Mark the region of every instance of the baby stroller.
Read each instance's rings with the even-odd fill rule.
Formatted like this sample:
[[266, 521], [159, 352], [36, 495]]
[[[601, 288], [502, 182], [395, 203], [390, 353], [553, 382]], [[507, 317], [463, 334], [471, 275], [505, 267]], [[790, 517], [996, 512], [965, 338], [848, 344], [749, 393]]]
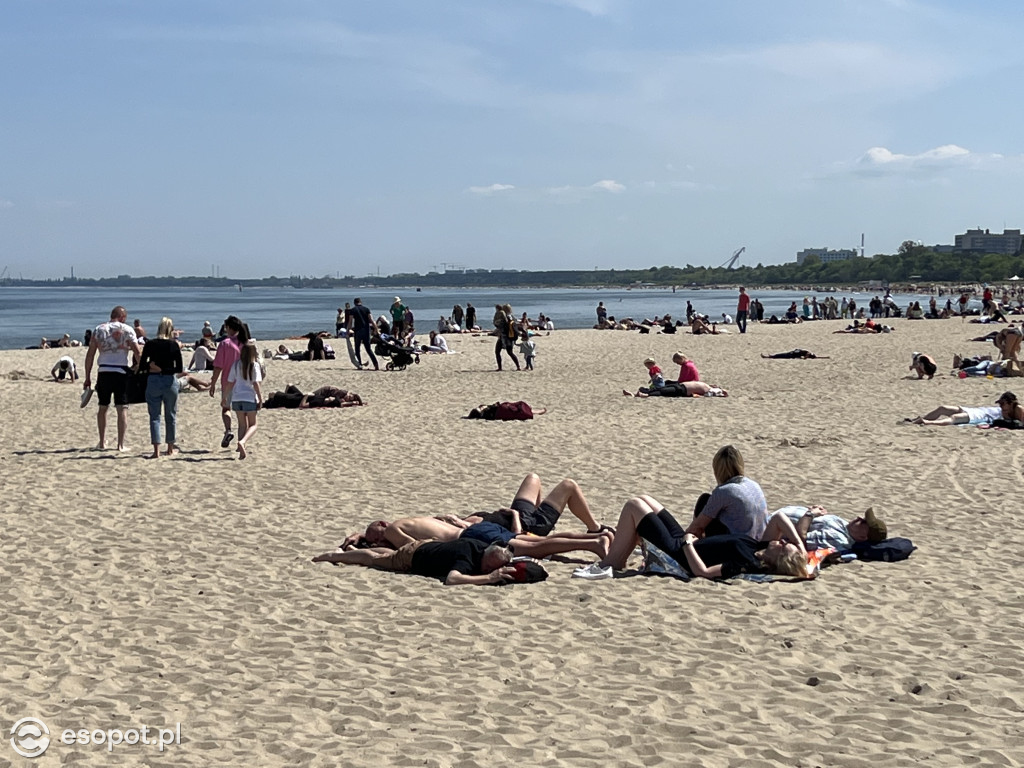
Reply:
[[411, 349], [401, 346], [390, 337], [383, 335], [378, 339], [374, 349], [376, 355], [391, 358], [384, 368], [389, 371], [401, 371], [411, 364], [420, 362], [418, 353]]

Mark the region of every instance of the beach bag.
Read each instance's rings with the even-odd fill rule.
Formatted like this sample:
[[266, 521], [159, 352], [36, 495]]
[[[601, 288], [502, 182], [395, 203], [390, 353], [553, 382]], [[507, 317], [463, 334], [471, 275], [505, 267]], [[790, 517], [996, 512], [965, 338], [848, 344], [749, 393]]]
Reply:
[[863, 542], [855, 543], [852, 550], [859, 560], [872, 561], [895, 562], [907, 559], [916, 548], [908, 538], [893, 537], [877, 543]]
[[148, 372], [129, 372], [126, 388], [126, 399], [129, 404], [139, 404], [146, 402], [146, 393], [148, 382]]
[[505, 332], [508, 337], [514, 339], [517, 335], [517, 326], [515, 321], [512, 317], [508, 316], [506, 318], [506, 325]]
[[[539, 563], [529, 560], [513, 562], [510, 566], [514, 571], [511, 582], [504, 583], [536, 583], [548, 579], [548, 573]], [[498, 582], [499, 586], [503, 582]]]
[[529, 404], [523, 401], [517, 401], [515, 402], [504, 402], [498, 403], [495, 409], [493, 418], [496, 420], [528, 420], [533, 419], [533, 413]]

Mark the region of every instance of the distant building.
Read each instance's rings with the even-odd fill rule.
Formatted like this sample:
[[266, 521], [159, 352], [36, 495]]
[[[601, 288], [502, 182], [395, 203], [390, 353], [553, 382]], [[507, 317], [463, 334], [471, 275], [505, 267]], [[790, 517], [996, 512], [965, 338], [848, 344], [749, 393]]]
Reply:
[[1016, 253], [1021, 249], [1022, 237], [1020, 229], [1006, 230], [1001, 234], [992, 233], [987, 229], [970, 229], [964, 234], [955, 236], [954, 252], [961, 253], [992, 254], [1004, 254], [1011, 255]]
[[858, 255], [856, 249], [845, 249], [833, 250], [825, 248], [808, 248], [797, 253], [796, 260], [798, 264], [803, 264], [809, 255], [817, 256], [822, 263], [846, 260], [854, 258]]

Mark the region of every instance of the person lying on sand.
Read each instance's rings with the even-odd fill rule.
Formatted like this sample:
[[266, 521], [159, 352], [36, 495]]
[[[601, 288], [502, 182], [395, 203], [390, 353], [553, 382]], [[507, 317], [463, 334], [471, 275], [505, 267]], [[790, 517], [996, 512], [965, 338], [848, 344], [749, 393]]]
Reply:
[[797, 577], [807, 577], [807, 552], [787, 516], [774, 516], [765, 532], [771, 539], [761, 541], [745, 535], [724, 534], [700, 538], [685, 531], [659, 501], [644, 494], [627, 501], [621, 512], [609, 554], [598, 563], [575, 570], [572, 577], [593, 580], [613, 578], [615, 570], [625, 569], [628, 558], [642, 539], [661, 549], [693, 576], [711, 579], [730, 578], [742, 573], [776, 573]]
[[410, 573], [439, 579], [446, 585], [474, 585], [497, 584], [515, 581], [516, 571], [510, 564], [513, 555], [510, 550], [499, 545], [488, 546], [479, 541], [468, 539], [444, 542], [434, 541], [414, 541], [397, 549], [370, 548], [325, 553], [312, 558], [312, 562], [329, 562], [334, 564], [357, 565], [404, 573]]
[[931, 426], [970, 425], [982, 425], [989, 424], [996, 419], [1003, 418], [1011, 419], [1024, 417], [1015, 394], [1011, 392], [1004, 392], [997, 401], [997, 405], [984, 407], [949, 406], [945, 405], [937, 407], [930, 412], [921, 416], [904, 419], [910, 423]]
[[809, 507], [797, 506], [784, 507], [774, 512], [774, 516], [783, 515], [789, 519], [807, 549], [833, 548], [842, 553], [851, 551], [856, 543], [863, 542], [879, 543], [888, 537], [887, 525], [875, 515], [873, 508], [869, 508], [865, 513], [847, 522], [843, 521], [838, 515], [829, 514], [825, 508], [819, 505]]
[[362, 405], [366, 404], [358, 394], [339, 388], [327, 385], [319, 388], [310, 394], [305, 394], [293, 384], [287, 384], [284, 392], [278, 391], [273, 393], [264, 401], [263, 408], [286, 408], [290, 409], [323, 408], [342, 408]]
[[399, 547], [416, 540], [435, 539], [446, 541], [457, 539], [468, 529], [479, 524], [495, 525], [514, 536], [521, 534], [548, 537], [566, 507], [587, 527], [587, 534], [560, 534], [559, 537], [593, 542], [613, 530], [597, 523], [577, 482], [569, 478], [563, 479], [542, 499], [541, 477], [532, 472], [525, 477], [515, 495], [510, 507], [487, 513], [476, 513], [462, 518], [449, 514], [403, 518], [390, 523], [383, 521], [372, 522], [364, 534], [352, 534], [342, 542], [341, 549], [346, 550], [360, 546]]
[[721, 388], [701, 381], [689, 381], [685, 382], [667, 382], [660, 388], [652, 388], [641, 387], [635, 394], [627, 390], [622, 390], [623, 395], [637, 398], [660, 397], [724, 397], [728, 396], [728, 392]]
[[804, 349], [797, 348], [789, 352], [779, 353], [769, 355], [761, 354], [761, 358], [766, 359], [830, 359], [829, 357], [816, 355]]

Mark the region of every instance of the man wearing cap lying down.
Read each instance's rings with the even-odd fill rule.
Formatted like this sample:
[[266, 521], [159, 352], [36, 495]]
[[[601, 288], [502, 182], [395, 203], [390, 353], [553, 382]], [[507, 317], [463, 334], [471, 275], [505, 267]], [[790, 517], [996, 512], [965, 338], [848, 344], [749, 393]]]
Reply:
[[[541, 479], [532, 472], [524, 478], [510, 507], [487, 513], [480, 513], [461, 518], [450, 514], [435, 516], [409, 517], [392, 522], [376, 521], [370, 524], [364, 533], [350, 535], [341, 544], [339, 552], [361, 547], [382, 548], [399, 548], [415, 541], [432, 540], [440, 541], [477, 540], [486, 544], [499, 543], [510, 548], [515, 555], [539, 558], [571, 551], [587, 551], [602, 557], [607, 553], [615, 532], [596, 522], [577, 482], [567, 477], [559, 483], [541, 500]], [[564, 533], [549, 535], [566, 507], [587, 526], [587, 533]]]
[[855, 543], [862, 542], [879, 543], [888, 537], [886, 524], [874, 514], [873, 508], [869, 508], [864, 514], [855, 518], [848, 523], [836, 515], [830, 514], [820, 504], [811, 507], [795, 506], [787, 506], [776, 511], [774, 515], [784, 515], [792, 522], [797, 533], [805, 543], [808, 550], [831, 547], [842, 553], [852, 550]]

